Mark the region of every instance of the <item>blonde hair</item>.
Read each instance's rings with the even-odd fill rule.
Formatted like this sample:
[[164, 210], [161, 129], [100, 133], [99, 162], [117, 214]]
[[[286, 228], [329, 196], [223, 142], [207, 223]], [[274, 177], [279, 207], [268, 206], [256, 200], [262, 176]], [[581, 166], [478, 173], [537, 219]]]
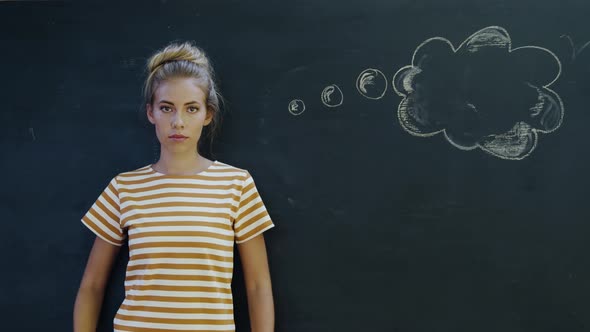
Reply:
[[188, 42], [180, 43], [172, 43], [152, 55], [147, 62], [148, 75], [145, 82], [144, 89], [144, 96], [145, 104], [152, 104], [155, 92], [162, 83], [173, 78], [191, 78], [196, 80], [198, 84], [205, 93], [206, 98], [207, 112], [212, 113], [212, 120], [205, 132], [205, 137], [208, 138], [211, 146], [214, 137], [219, 130], [221, 123], [221, 109], [220, 104], [223, 100], [221, 95], [218, 91], [214, 78], [214, 72], [209, 60], [204, 51], [200, 48]]

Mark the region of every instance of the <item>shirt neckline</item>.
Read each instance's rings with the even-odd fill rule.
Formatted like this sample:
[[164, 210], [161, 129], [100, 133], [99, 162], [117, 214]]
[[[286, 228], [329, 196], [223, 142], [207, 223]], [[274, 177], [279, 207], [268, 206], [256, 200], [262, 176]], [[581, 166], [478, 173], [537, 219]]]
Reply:
[[219, 162], [215, 159], [208, 167], [199, 172], [193, 174], [179, 175], [167, 174], [156, 171], [153, 167], [153, 164], [150, 164], [149, 167], [150, 171], [154, 174], [161, 176], [170, 177], [191, 177], [201, 175], [207, 172], [212, 169], [214, 165], [215, 165]]

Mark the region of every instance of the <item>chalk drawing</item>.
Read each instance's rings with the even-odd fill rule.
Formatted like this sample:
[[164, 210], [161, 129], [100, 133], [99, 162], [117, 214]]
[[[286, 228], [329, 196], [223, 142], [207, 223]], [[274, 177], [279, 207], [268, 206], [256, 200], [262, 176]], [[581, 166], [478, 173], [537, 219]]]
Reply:
[[321, 99], [323, 104], [328, 107], [336, 107], [342, 105], [343, 101], [343, 94], [340, 88], [335, 84], [331, 84], [324, 88], [321, 94]]
[[[511, 160], [525, 159], [537, 146], [539, 133], [548, 134], [558, 129], [563, 121], [564, 105], [558, 94], [549, 88], [561, 76], [562, 68], [560, 60], [551, 50], [536, 46], [524, 46], [512, 49], [512, 41], [507, 31], [499, 26], [490, 26], [476, 32], [455, 48], [449, 40], [441, 37], [430, 38], [421, 43], [413, 53], [411, 64], [401, 68], [395, 74], [392, 81], [394, 91], [403, 98], [398, 107], [397, 118], [404, 130], [417, 137], [430, 137], [440, 133], [454, 146], [462, 150], [480, 149], [499, 158]], [[555, 65], [551, 68], [542, 68], [545, 72], [551, 69], [552, 81], [540, 81], [531, 75], [525, 77], [526, 70], [521, 70], [524, 64], [513, 59], [524, 56], [543, 57]]]
[[301, 114], [306, 110], [305, 105], [303, 101], [299, 99], [294, 99], [289, 103], [288, 108], [289, 111], [292, 115], [297, 116]]
[[572, 48], [572, 56], [570, 60], [575, 61], [578, 55], [582, 53], [584, 50], [590, 46], [590, 41], [587, 42], [581, 45], [575, 46], [573, 39], [568, 35], [563, 35], [559, 38], [564, 38], [568, 40], [569, 43]]
[[380, 99], [384, 96], [387, 89], [387, 80], [384, 74], [378, 69], [368, 68], [360, 73], [357, 79], [356, 84], [357, 89], [361, 95], [367, 98], [372, 99]]

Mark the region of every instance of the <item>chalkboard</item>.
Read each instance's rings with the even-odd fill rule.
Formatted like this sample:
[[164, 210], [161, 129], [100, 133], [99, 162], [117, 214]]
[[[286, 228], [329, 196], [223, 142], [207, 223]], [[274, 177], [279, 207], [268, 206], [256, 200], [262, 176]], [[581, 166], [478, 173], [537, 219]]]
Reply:
[[[55, 2], [0, 2], [0, 62], [2, 77], [0, 117], [1, 183], [0, 218], [3, 228], [0, 309], [6, 331], [71, 331], [73, 303], [94, 236], [78, 220], [114, 175], [155, 162], [159, 146], [142, 107], [141, 90], [148, 55], [172, 41], [192, 40], [209, 52], [227, 105], [222, 132], [212, 150], [215, 159], [250, 170], [277, 227], [266, 234], [276, 308], [276, 331], [394, 331], [401, 332], [464, 331], [493, 332], [590, 331], [590, 208], [590, 142], [588, 138], [590, 82], [590, 4], [586, 1], [491, 1], [324, 0], [320, 1], [169, 1], [110, 4]], [[98, 331], [112, 331], [112, 319], [123, 297], [123, 279], [127, 252], [124, 248], [109, 283]], [[241, 267], [237, 261], [233, 286], [237, 331], [250, 330]]]

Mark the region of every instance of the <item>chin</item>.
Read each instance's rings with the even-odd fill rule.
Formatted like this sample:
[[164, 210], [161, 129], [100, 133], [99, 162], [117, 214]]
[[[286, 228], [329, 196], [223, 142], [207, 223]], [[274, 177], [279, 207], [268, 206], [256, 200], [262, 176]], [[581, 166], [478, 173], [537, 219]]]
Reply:
[[170, 145], [166, 147], [170, 152], [177, 153], [186, 153], [194, 151], [198, 150], [196, 146], [181, 146], [175, 145], [177, 146], [172, 145], [171, 147]]

